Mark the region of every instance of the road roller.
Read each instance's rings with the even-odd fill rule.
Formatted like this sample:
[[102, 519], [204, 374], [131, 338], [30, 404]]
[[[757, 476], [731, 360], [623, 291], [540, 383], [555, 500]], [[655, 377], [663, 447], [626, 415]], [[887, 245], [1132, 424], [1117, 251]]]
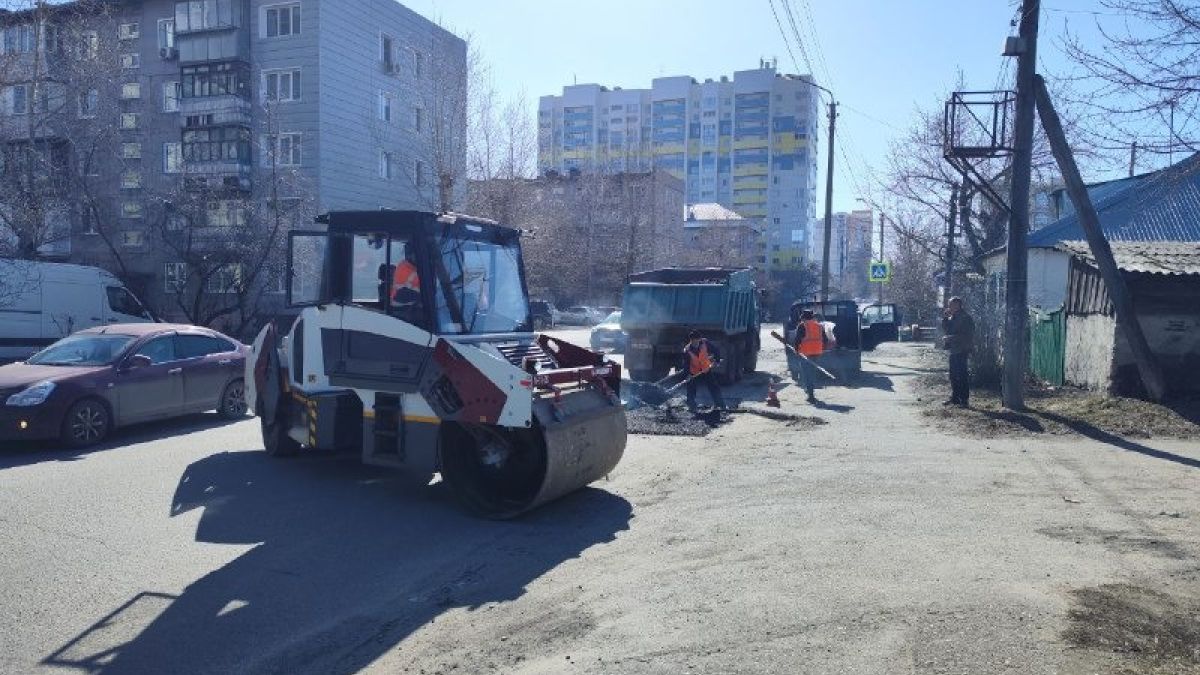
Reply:
[[439, 477], [468, 510], [486, 518], [510, 518], [583, 487], [611, 472], [623, 455], [627, 435], [624, 409], [620, 401], [621, 367], [601, 354], [533, 330], [521, 246], [521, 231], [490, 220], [460, 214], [381, 210], [333, 212], [317, 217], [317, 227], [289, 233], [286, 290], [291, 319], [268, 323], [254, 340], [246, 374], [248, 404], [260, 420], [265, 452], [281, 457], [307, 452], [360, 452], [363, 463], [400, 469], [422, 486]]

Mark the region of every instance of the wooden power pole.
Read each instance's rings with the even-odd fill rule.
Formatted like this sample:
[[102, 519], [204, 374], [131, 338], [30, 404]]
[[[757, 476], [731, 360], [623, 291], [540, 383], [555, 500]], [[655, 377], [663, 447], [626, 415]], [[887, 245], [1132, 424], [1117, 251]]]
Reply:
[[1060, 118], [1054, 108], [1043, 79], [1035, 75], [1035, 92], [1038, 112], [1044, 129], [1094, 258], [1116, 313], [1117, 323], [1129, 344], [1143, 383], [1150, 397], [1156, 401], [1162, 400], [1166, 393], [1165, 381], [1160, 367], [1155, 359], [1137, 319], [1132, 299], [1117, 266], [1110, 246], [1101, 228], [1098, 215], [1090, 198], [1062, 129]]
[[948, 303], [949, 299], [953, 296], [953, 276], [956, 230], [956, 222], [958, 214], [959, 186], [957, 183], [952, 185], [947, 224], [947, 244], [946, 255], [944, 293], [944, 301]]
[[1029, 229], [1029, 200], [1032, 163], [1032, 151], [1035, 116], [1034, 81], [1036, 71], [1040, 0], [1023, 0], [1018, 35], [1017, 65], [1012, 180], [1009, 203], [1010, 216], [1007, 241], [1006, 312], [1003, 353], [1002, 402], [1010, 410], [1024, 410], [1023, 389], [1027, 363], [1028, 346], [1027, 327], [1028, 320], [1027, 293], [1027, 236]]
[[825, 197], [823, 250], [820, 299], [823, 303], [828, 300], [830, 273], [830, 256], [832, 229], [832, 205], [834, 158], [834, 141], [837, 111], [837, 102], [831, 100], [829, 107], [829, 114], [828, 152]]

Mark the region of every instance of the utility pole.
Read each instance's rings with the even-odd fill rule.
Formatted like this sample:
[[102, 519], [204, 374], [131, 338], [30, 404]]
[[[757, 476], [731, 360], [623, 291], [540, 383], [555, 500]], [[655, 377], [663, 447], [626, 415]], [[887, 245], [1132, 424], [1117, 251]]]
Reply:
[[1027, 235], [1029, 228], [1029, 205], [1035, 108], [1034, 86], [1040, 7], [1040, 0], [1023, 0], [1019, 25], [1012, 176], [1009, 204], [1010, 215], [1007, 242], [1006, 307], [1005, 333], [1003, 353], [1002, 402], [1009, 410], [1024, 410], [1023, 389], [1028, 354], [1027, 335], [1028, 312], [1027, 301]]
[[1116, 263], [1109, 243], [1100, 225], [1099, 218], [1081, 176], [1044, 82], [1040, 76], [1035, 76], [1035, 89], [1038, 112], [1051, 147], [1106, 289], [1116, 314], [1118, 328], [1125, 337], [1147, 391], [1153, 400], [1160, 401], [1166, 396], [1166, 384], [1162, 370], [1153, 353], [1137, 318], [1132, 298]]
[[1129, 166], [1129, 177], [1133, 177], [1135, 174], [1135, 169], [1138, 145], [1137, 141], [1133, 141], [1131, 145], [1130, 161]]
[[821, 287], [820, 298], [822, 302], [828, 301], [830, 270], [830, 254], [832, 230], [832, 207], [833, 185], [834, 155], [834, 141], [837, 112], [837, 101], [830, 100], [828, 116], [829, 120], [827, 172], [826, 179], [823, 248]]
[[944, 292], [944, 301], [948, 302], [953, 295], [953, 276], [956, 230], [956, 222], [958, 214], [959, 186], [956, 182], [952, 185], [947, 222], [947, 241]]
[[[878, 262], [886, 262], [884, 245], [885, 229], [885, 215], [882, 211], [880, 215], [879, 232], [879, 253]], [[878, 283], [878, 304], [882, 305], [884, 297], [884, 284], [882, 281]]]

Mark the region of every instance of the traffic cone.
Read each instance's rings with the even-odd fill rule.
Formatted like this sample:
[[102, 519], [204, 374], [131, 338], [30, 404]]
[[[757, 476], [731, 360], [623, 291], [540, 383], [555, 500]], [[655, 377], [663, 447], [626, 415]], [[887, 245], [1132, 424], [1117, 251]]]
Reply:
[[773, 382], [769, 382], [767, 396], [765, 403], [768, 407], [779, 408], [781, 405], [774, 387]]

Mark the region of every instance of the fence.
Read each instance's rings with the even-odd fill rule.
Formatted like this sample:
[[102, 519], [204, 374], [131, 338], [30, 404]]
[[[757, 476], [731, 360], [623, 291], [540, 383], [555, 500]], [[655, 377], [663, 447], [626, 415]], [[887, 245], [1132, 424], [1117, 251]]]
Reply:
[[1064, 381], [1065, 335], [1065, 313], [1062, 309], [1048, 313], [1031, 308], [1029, 322], [1030, 370], [1033, 375], [1051, 385], [1060, 386]]

